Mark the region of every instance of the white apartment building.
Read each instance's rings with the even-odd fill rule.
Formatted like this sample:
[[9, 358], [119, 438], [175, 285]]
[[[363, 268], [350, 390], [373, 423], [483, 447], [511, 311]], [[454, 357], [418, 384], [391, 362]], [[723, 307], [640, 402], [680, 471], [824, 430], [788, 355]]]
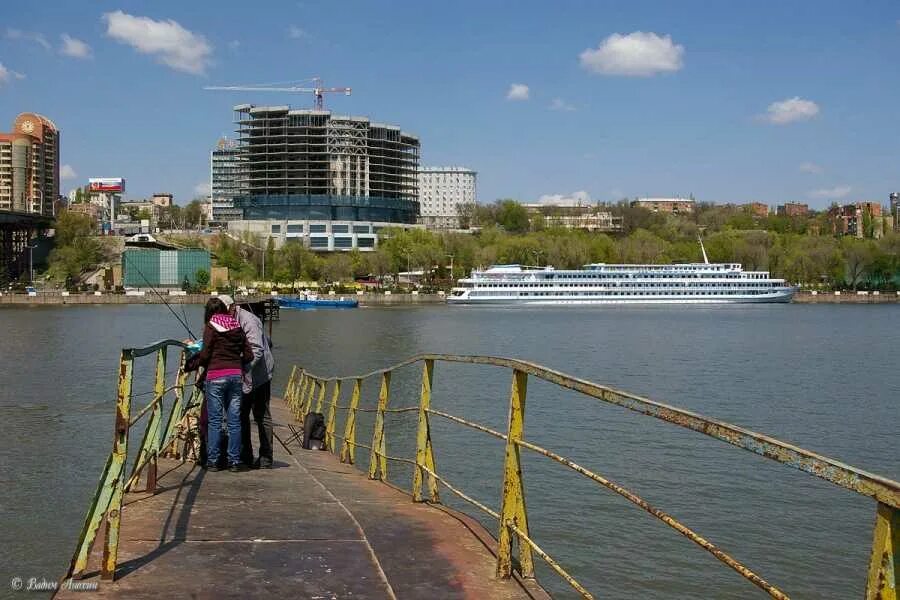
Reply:
[[418, 185], [420, 209], [419, 222], [429, 229], [457, 229], [461, 227], [460, 206], [474, 205], [476, 201], [476, 171], [462, 167], [423, 167], [418, 170]]

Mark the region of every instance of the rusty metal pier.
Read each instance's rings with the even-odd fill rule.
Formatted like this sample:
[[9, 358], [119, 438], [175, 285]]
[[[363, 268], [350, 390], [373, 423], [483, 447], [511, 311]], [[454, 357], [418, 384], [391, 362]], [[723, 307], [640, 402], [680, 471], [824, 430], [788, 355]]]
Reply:
[[[524, 435], [529, 377], [701, 434], [828, 482], [872, 503], [875, 515], [868, 572], [859, 575], [866, 600], [898, 600], [897, 571], [900, 560], [900, 484], [766, 435], [520, 360], [495, 357], [424, 354], [367, 374], [324, 377], [294, 366], [281, 402], [273, 402], [273, 418], [279, 425], [276, 469], [237, 474], [199, 470], [193, 460], [197, 439], [196, 414], [203, 400], [200, 390], [186, 383], [184, 343], [166, 339], [150, 346], [122, 350], [113, 447], [88, 513], [65, 580], [98, 582], [100, 597], [155, 597], [159, 596], [250, 597], [261, 595], [332, 598], [547, 598], [534, 578], [534, 562], [538, 558], [584, 598], [594, 598], [572, 572], [542, 549], [530, 529], [520, 453], [534, 452], [632, 503], [708, 553], [771, 598], [788, 599], [790, 594], [674, 516], [649, 503], [638, 494], [550, 449], [533, 443]], [[501, 432], [432, 406], [432, 388], [437, 364], [487, 365], [511, 375], [507, 427]], [[445, 478], [432, 444], [431, 418], [440, 418], [504, 441], [505, 459], [497, 468], [500, 499], [476, 499]], [[386, 414], [415, 412], [414, 459], [390, 455]], [[156, 358], [155, 384], [150, 402], [132, 415], [134, 361], [150, 355]], [[292, 433], [310, 412], [324, 415], [326, 452], [302, 450]], [[403, 368], [421, 368], [420, 392], [416, 398], [391, 399], [392, 373]], [[497, 523], [489, 532], [478, 521], [441, 505], [441, 492], [452, 493]], [[413, 475], [410, 491], [388, 484], [388, 465], [399, 465]], [[182, 352], [173, 383], [167, 384], [167, 351], [173, 347]], [[378, 386], [377, 407], [360, 406], [361, 388], [367, 383]], [[129, 431], [147, 416], [138, 452], [129, 452]], [[357, 413], [373, 413], [372, 427], [362, 428]], [[353, 467], [362, 452], [368, 455], [367, 473]]]
[[[208, 472], [187, 461], [160, 459], [156, 493], [125, 494], [115, 582], [101, 581], [96, 566], [87, 568], [85, 582], [99, 582], [97, 597], [158, 598], [173, 597], [248, 598], [257, 596], [307, 598], [547, 598], [533, 581], [499, 580], [493, 577], [495, 542], [477, 522], [461, 514], [410, 502], [409, 496], [390, 486], [368, 480], [365, 474], [325, 452], [301, 450], [294, 441], [285, 448], [276, 441], [275, 468], [242, 473]], [[279, 401], [273, 401], [273, 420], [284, 424], [292, 417]], [[84, 592], [63, 591], [57, 597], [86, 598]], [[90, 562], [99, 565], [102, 552], [98, 549]], [[278, 428], [280, 438], [288, 430]]]

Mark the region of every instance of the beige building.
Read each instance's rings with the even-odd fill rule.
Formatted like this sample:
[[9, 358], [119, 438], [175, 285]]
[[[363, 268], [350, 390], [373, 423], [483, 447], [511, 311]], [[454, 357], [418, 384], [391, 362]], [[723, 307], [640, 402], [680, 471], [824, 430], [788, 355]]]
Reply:
[[535, 204], [523, 204], [533, 222], [535, 218], [542, 217], [544, 226], [548, 228], [557, 227], [602, 232], [619, 232], [623, 230], [623, 218], [614, 215], [599, 204], [574, 204], [570, 203], [552, 204], [535, 203]]
[[55, 203], [60, 193], [59, 164], [59, 132], [54, 123], [47, 118], [34, 113], [22, 113], [15, 118], [12, 133], [0, 133], [0, 210], [5, 210], [52, 215]]
[[676, 214], [693, 213], [695, 203], [693, 199], [679, 198], [639, 198], [631, 202], [631, 207], [639, 207], [647, 209], [653, 212], [664, 212]]
[[418, 186], [420, 211], [419, 220], [428, 230], [457, 229], [464, 225], [469, 226], [464, 221], [464, 213], [468, 207], [474, 207], [476, 200], [476, 181], [477, 173], [473, 170], [462, 167], [423, 167], [418, 170]]

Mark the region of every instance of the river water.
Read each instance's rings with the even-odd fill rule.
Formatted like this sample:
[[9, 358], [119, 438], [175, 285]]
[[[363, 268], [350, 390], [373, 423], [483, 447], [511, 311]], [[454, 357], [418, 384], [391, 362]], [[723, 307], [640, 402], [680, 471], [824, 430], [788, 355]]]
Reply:
[[[707, 307], [502, 308], [448, 307], [363, 308], [353, 311], [284, 311], [273, 331], [279, 365], [274, 389], [281, 394], [292, 363], [326, 375], [364, 373], [421, 352], [500, 355], [525, 359], [762, 432], [893, 479], [900, 479], [900, 454], [898, 450], [900, 306], [760, 305]], [[864, 588], [875, 502], [771, 461], [683, 429], [532, 380], [528, 388], [526, 437], [622, 484], [684, 522], [796, 598], [858, 598]], [[0, 356], [3, 366], [0, 411], [0, 596], [10, 593], [6, 583], [13, 576], [55, 578], [64, 571], [110, 446], [119, 348], [186, 334], [162, 305], [11, 308], [0, 310]], [[605, 598], [753, 598], [765, 595], [690, 541], [619, 496], [541, 456], [523, 451], [527, 502], [532, 537], [596, 595]], [[499, 439], [432, 417], [438, 471], [450, 481], [496, 510], [499, 504], [503, 445]], [[436, 365], [433, 406], [505, 430], [510, 379], [507, 371], [488, 366]], [[415, 415], [402, 413], [387, 420], [388, 454], [411, 456]], [[390, 404], [407, 407], [417, 403], [419, 366], [395, 374]], [[570, 589], [537, 559], [539, 580], [559, 597], [572, 597]], [[408, 480], [408, 464], [391, 463], [389, 477], [402, 485]], [[363, 406], [373, 404], [378, 382], [364, 386]], [[192, 327], [199, 331], [200, 307], [186, 307]], [[146, 376], [135, 382], [135, 392], [152, 389]], [[441, 496], [453, 506], [463, 507], [444, 489]], [[360, 423], [360, 442], [370, 432]]]

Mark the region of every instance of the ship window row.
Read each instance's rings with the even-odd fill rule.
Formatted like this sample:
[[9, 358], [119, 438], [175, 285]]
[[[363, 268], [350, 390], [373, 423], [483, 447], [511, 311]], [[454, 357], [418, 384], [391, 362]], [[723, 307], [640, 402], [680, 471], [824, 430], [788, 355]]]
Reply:
[[688, 296], [724, 296], [747, 295], [757, 295], [769, 293], [765, 290], [732, 290], [724, 291], [720, 290], [706, 291], [680, 291], [676, 293], [661, 291], [604, 291], [582, 292], [527, 292], [513, 293], [497, 291], [486, 291], [480, 290], [469, 293], [473, 297], [508, 297], [512, 296], [523, 297], [575, 297], [598, 296], [675, 296], [679, 297]]
[[661, 278], [671, 279], [700, 278], [704, 279], [715, 278], [719, 279], [723, 278], [736, 279], [767, 279], [767, 273], [745, 273], [727, 272], [673, 273], [663, 273], [645, 272], [644, 271], [631, 273], [603, 274], [590, 273], [588, 274], [549, 274], [544, 278], [549, 279], [567, 280], [576, 279], [588, 279], [592, 280], [605, 279], [640, 278], [654, 279]]
[[[760, 282], [742, 281], [740, 282], [711, 282], [707, 283], [701, 282], [668, 282], [664, 283], [642, 282], [625, 282], [619, 283], [613, 282], [602, 284], [607, 287], [663, 288], [683, 287], [698, 288], [746, 288], [775, 287], [775, 282]], [[486, 283], [478, 282], [479, 289], [490, 288], [586, 288], [596, 287], [600, 284], [592, 283], [579, 284], [569, 283]]]

